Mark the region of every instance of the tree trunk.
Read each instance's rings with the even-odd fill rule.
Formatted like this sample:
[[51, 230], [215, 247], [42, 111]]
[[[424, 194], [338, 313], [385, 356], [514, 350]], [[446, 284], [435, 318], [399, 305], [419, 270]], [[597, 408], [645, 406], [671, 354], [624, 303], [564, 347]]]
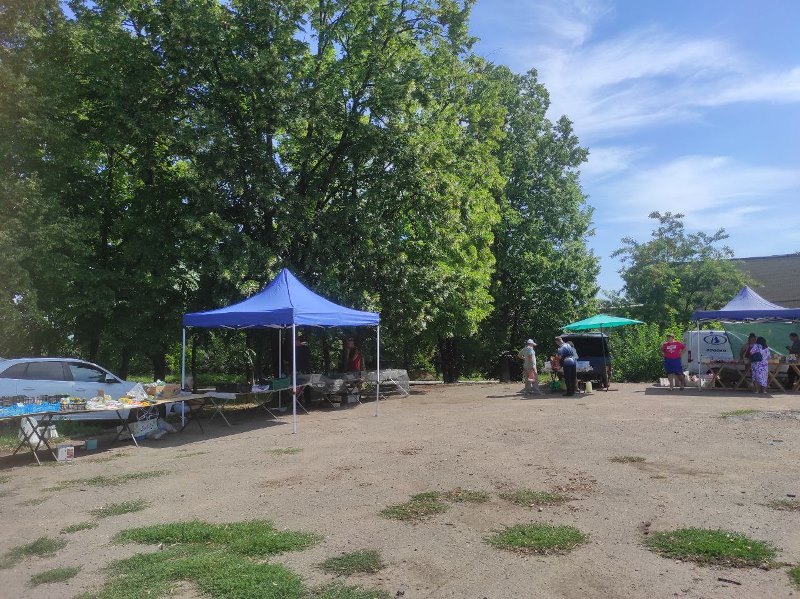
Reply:
[[131, 349], [127, 346], [123, 346], [121, 352], [120, 364], [118, 373], [117, 373], [119, 377], [123, 379], [127, 379], [129, 372], [129, 368], [131, 356]]
[[445, 383], [456, 383], [461, 373], [462, 362], [460, 353], [459, 342], [458, 338], [439, 338], [439, 348], [441, 368], [443, 379]]
[[89, 342], [88, 351], [89, 361], [96, 363], [98, 358], [100, 342], [99, 337], [93, 337]]
[[323, 329], [321, 337], [322, 346], [323, 368], [323, 373], [327, 374], [327, 373], [331, 372], [331, 344], [329, 335], [327, 329]]
[[160, 351], [159, 353], [151, 355], [151, 358], [153, 366], [154, 376], [154, 380], [165, 380], [167, 363], [166, 358], [166, 352]]

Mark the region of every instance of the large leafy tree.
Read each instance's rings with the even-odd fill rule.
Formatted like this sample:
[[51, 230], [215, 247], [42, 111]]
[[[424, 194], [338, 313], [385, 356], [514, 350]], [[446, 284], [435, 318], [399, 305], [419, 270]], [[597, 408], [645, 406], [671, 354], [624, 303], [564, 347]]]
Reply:
[[[547, 95], [532, 75], [518, 77], [473, 55], [466, 27], [472, 0], [181, 0], [71, 0], [67, 17], [56, 0], [36, 0], [2, 13], [4, 102], [0, 114], [7, 136], [0, 140], [6, 182], [0, 200], [16, 210], [0, 234], [10, 276], [0, 315], [17, 350], [51, 352], [72, 342], [88, 357], [117, 361], [124, 375], [133, 356], [147, 356], [159, 377], [165, 373], [165, 355], [178, 337], [181, 312], [236, 301], [258, 289], [285, 265], [336, 301], [382, 312], [390, 356], [404, 363], [437, 350], [447, 379], [459, 376], [462, 340], [483, 335], [502, 345], [530, 327], [551, 327], [557, 310], [575, 311], [591, 296], [596, 263], [584, 247], [590, 215], [578, 186], [577, 167], [585, 157], [565, 118], [554, 124], [545, 119]], [[521, 273], [515, 263], [521, 250], [531, 268]], [[493, 327], [478, 329], [494, 308]], [[538, 259], [552, 266], [551, 271], [535, 268]], [[263, 344], [264, 336], [252, 335], [248, 342]], [[534, 298], [518, 307], [517, 297]]]
[[710, 234], [703, 232], [690, 233], [686, 231], [683, 213], [653, 212], [648, 216], [657, 223], [648, 241], [640, 242], [631, 237], [622, 238], [623, 246], [611, 255], [620, 258], [623, 266], [620, 272], [624, 282], [623, 294], [613, 302], [631, 305], [630, 312], [645, 321], [666, 325], [688, 322], [694, 309], [717, 307], [725, 304], [748, 280], [733, 260], [733, 251], [722, 243], [728, 236], [722, 228]]
[[548, 93], [533, 71], [523, 75], [514, 74], [505, 67], [497, 67], [492, 76], [502, 88], [502, 100], [507, 109], [505, 128], [507, 135], [498, 149], [506, 184], [496, 198], [502, 219], [495, 226], [494, 254], [497, 260], [497, 269], [493, 280], [494, 312], [483, 328], [482, 335], [490, 354], [484, 358], [493, 365], [491, 358], [501, 351], [522, 344], [527, 337], [550, 338], [566, 323], [591, 311], [597, 288], [598, 261], [587, 245], [591, 230], [591, 211], [579, 183], [579, 168], [589, 153], [579, 144], [567, 117], [552, 122], [545, 116], [550, 104]]

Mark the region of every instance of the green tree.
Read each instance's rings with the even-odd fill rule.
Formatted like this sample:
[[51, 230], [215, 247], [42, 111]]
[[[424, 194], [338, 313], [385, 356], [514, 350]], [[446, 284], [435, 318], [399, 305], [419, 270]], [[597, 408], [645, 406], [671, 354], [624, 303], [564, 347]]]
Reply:
[[580, 187], [578, 168], [587, 159], [588, 151], [580, 146], [568, 119], [563, 117], [554, 123], [546, 118], [550, 97], [534, 71], [519, 76], [505, 67], [497, 67], [492, 75], [503, 89], [502, 101], [507, 108], [505, 128], [507, 134], [498, 151], [507, 182], [496, 198], [502, 219], [495, 226], [494, 252], [498, 265], [491, 288], [495, 301], [493, 316], [485, 323], [480, 335], [490, 353], [482, 355], [484, 365], [497, 363], [493, 360], [501, 351], [520, 346], [528, 336], [550, 340], [565, 323], [590, 314], [597, 289], [598, 261], [587, 245], [591, 230], [592, 212]]
[[748, 280], [732, 259], [733, 251], [720, 243], [729, 237], [722, 228], [710, 235], [704, 232], [688, 233], [685, 228], [683, 214], [653, 212], [648, 216], [658, 223], [647, 242], [639, 242], [629, 236], [622, 239], [623, 246], [611, 255], [620, 258], [624, 268], [620, 270], [624, 283], [623, 294], [616, 299], [624, 304], [637, 305], [630, 309], [636, 318], [666, 326], [676, 322], [689, 322], [692, 312], [697, 309], [719, 307], [725, 304]]

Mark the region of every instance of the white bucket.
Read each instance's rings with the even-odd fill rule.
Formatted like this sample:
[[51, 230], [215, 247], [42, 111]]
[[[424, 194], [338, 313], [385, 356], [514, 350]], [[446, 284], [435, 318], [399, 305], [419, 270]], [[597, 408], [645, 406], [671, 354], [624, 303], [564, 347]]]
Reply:
[[592, 381], [586, 381], [585, 386], [585, 393], [592, 393], [593, 391]]

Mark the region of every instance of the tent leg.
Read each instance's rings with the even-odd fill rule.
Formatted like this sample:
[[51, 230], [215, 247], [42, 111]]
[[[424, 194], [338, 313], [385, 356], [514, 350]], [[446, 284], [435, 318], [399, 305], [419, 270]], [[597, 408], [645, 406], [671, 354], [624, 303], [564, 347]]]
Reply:
[[292, 433], [296, 435], [297, 429], [297, 406], [296, 373], [296, 326], [293, 322], [292, 329], [292, 389], [293, 411], [293, 415], [292, 424], [293, 428]]
[[376, 328], [376, 374], [376, 412], [375, 414], [376, 418], [379, 414], [380, 394], [380, 324]]
[[697, 326], [697, 354], [695, 358], [697, 365], [698, 374], [697, 372], [698, 385], [698, 389], [702, 392], [702, 376], [700, 362], [700, 349], [701, 345], [700, 343], [701, 329], [701, 325], [698, 319]]
[[184, 327], [182, 330], [182, 347], [181, 370], [181, 390], [185, 389], [185, 376], [186, 354], [186, 330]]
[[[278, 374], [278, 378], [282, 378], [282, 329], [278, 328], [279, 338], [279, 347]], [[282, 409], [282, 391], [278, 391], [278, 397], [279, 403], [278, 410], [281, 411]]]
[[[185, 390], [185, 376], [186, 354], [186, 329], [185, 326], [182, 330], [182, 348], [181, 371], [181, 391]], [[185, 426], [185, 401], [181, 403], [181, 428], [183, 429]]]
[[606, 349], [606, 345], [608, 341], [603, 337], [604, 331], [601, 327], [601, 342], [603, 346], [604, 358], [604, 367], [606, 379], [605, 391], [607, 392], [610, 390], [611, 376], [611, 366], [609, 362]]

